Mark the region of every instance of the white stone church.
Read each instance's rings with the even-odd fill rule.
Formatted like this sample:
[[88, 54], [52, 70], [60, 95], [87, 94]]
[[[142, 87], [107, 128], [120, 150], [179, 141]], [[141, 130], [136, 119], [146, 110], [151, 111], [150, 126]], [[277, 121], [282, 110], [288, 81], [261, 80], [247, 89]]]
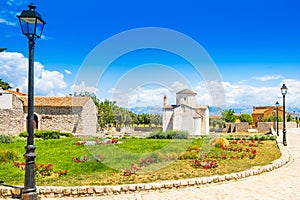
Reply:
[[188, 89], [184, 89], [176, 93], [176, 105], [169, 105], [168, 103], [167, 96], [164, 96], [163, 117], [163, 131], [170, 130], [181, 130], [189, 132], [191, 136], [204, 135], [209, 134], [209, 110], [207, 105], [203, 106], [198, 106], [196, 100], [196, 93]]

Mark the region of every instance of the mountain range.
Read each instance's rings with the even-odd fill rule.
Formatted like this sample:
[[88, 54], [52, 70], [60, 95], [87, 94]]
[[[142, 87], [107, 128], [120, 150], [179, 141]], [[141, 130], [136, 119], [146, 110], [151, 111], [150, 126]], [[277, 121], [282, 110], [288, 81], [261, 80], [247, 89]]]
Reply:
[[[131, 111], [136, 114], [143, 114], [141, 113], [150, 114], [162, 114], [162, 107], [156, 106], [148, 106], [146, 107], [135, 107], [127, 108]], [[248, 107], [240, 107], [224, 108], [227, 109], [233, 109], [236, 114], [241, 114], [245, 113], [252, 114], [253, 109], [254, 108], [250, 106]], [[224, 109], [219, 107], [210, 106], [209, 108], [210, 116], [221, 116], [221, 114]], [[294, 112], [296, 113], [300, 113], [300, 108], [294, 107], [288, 107], [287, 106], [286, 111], [290, 113]]]

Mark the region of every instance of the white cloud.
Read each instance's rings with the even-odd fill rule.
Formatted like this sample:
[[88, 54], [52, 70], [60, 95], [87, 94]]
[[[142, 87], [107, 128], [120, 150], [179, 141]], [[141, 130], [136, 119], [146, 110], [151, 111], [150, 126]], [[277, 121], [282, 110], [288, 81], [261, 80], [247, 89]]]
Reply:
[[266, 75], [268, 76], [256, 77], [252, 77], [252, 79], [253, 79], [261, 81], [265, 81], [276, 80], [283, 79], [284, 77], [280, 75]]
[[72, 72], [66, 69], [64, 70], [67, 75], [73, 74], [72, 73]]
[[[0, 55], [0, 75], [2, 79], [6, 81], [10, 84], [15, 88], [20, 88], [21, 91], [27, 93], [28, 71], [28, 58], [24, 57], [21, 53], [13, 52], [2, 52]], [[58, 95], [63, 94], [65, 89], [67, 85], [64, 79], [63, 74], [57, 71], [53, 71], [47, 70], [40, 62], [35, 62], [35, 94], [37, 95], [54, 96]]]
[[10, 22], [2, 18], [0, 18], [0, 25], [1, 23], [11, 26], [16, 26], [16, 23], [12, 22]]
[[[283, 82], [278, 82], [276, 85], [268, 86], [259, 86], [259, 87], [248, 84], [239, 83], [235, 84], [228, 82], [211, 82], [209, 83], [202, 81], [191, 89], [197, 93], [197, 101], [198, 105], [204, 105], [224, 107], [244, 107], [251, 108], [254, 106], [267, 106], [274, 105], [276, 101], [282, 102], [282, 96], [280, 90], [280, 88]], [[168, 98], [169, 104], [175, 104], [176, 101], [174, 92], [170, 91], [166, 88], [161, 87], [157, 88], [138, 87], [138, 88], [126, 92], [118, 90], [110, 90], [114, 93], [112, 100], [116, 100], [118, 105], [128, 107], [162, 106], [163, 102], [163, 96], [167, 94]], [[300, 107], [300, 80], [286, 79], [284, 82], [288, 88], [288, 93], [286, 97], [286, 103], [287, 107]], [[177, 89], [172, 90], [174, 91], [178, 91], [184, 88], [180, 87]], [[175, 83], [173, 85], [177, 86], [181, 83]]]
[[71, 88], [73, 92], [74, 93], [78, 93], [76, 94], [88, 92], [89, 93], [94, 93], [94, 94], [99, 90], [95, 87], [91, 86], [86, 86], [85, 82], [81, 82], [80, 84], [75, 84], [71, 86]]

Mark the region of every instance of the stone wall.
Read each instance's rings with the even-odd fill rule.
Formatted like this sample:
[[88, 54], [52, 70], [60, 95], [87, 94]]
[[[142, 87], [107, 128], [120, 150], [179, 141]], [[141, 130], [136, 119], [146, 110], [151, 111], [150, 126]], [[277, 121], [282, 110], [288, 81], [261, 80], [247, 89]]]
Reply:
[[23, 110], [19, 109], [0, 109], [0, 134], [10, 135], [15, 136], [17, 136], [20, 132], [25, 131], [26, 127], [26, 123], [24, 113], [23, 115]]
[[248, 132], [249, 127], [249, 123], [247, 122], [240, 122], [238, 123], [226, 123], [224, 129], [223, 127], [223, 132], [229, 133], [234, 132]]
[[92, 99], [89, 99], [85, 105], [83, 107], [82, 111], [80, 115], [81, 119], [80, 119], [82, 126], [81, 134], [86, 135], [92, 135], [96, 134], [97, 130], [97, 112], [98, 114], [97, 108]]
[[[58, 130], [62, 132], [67, 132], [76, 133], [82, 129], [80, 126], [80, 119], [79, 114], [81, 111], [81, 109], [75, 109], [63, 107], [61, 108], [55, 107], [57, 108], [49, 107], [35, 107], [35, 113], [38, 117], [38, 129], [41, 130]], [[24, 112], [27, 109], [25, 108]]]
[[[257, 128], [258, 132], [266, 132], [270, 131], [271, 128], [274, 128], [276, 131], [276, 127], [277, 123], [275, 122], [258, 122], [257, 124]], [[295, 122], [286, 122], [286, 128], [297, 128], [297, 123]], [[283, 122], [279, 122], [278, 125], [280, 130], [284, 129], [283, 128]]]

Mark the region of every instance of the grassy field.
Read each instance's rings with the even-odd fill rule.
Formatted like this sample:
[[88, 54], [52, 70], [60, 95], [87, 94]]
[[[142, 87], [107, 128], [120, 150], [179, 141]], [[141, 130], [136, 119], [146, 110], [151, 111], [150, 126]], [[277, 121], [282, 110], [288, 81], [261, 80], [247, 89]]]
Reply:
[[[35, 141], [36, 151], [37, 156], [36, 160], [37, 168], [37, 186], [50, 185], [68, 186], [81, 185], [112, 185], [130, 183], [152, 182], [162, 180], [188, 178], [230, 173], [244, 170], [257, 165], [266, 165], [280, 157], [280, 152], [275, 141], [267, 140], [263, 141], [253, 140], [233, 140], [227, 145], [222, 148], [217, 148], [209, 144], [209, 139], [205, 139], [201, 138], [197, 139], [173, 140], [161, 139], [145, 139], [131, 138], [123, 139], [121, 144], [100, 144], [100, 140], [92, 139], [86, 139], [97, 145], [84, 145], [78, 141], [83, 139], [75, 138], [65, 138], [59, 139], [39, 140]], [[23, 155], [25, 152], [26, 141], [16, 141], [12, 143], [0, 143], [0, 155], [2, 158], [0, 161], [0, 178], [5, 184], [14, 185], [23, 185], [24, 173], [22, 162], [24, 162]]]

